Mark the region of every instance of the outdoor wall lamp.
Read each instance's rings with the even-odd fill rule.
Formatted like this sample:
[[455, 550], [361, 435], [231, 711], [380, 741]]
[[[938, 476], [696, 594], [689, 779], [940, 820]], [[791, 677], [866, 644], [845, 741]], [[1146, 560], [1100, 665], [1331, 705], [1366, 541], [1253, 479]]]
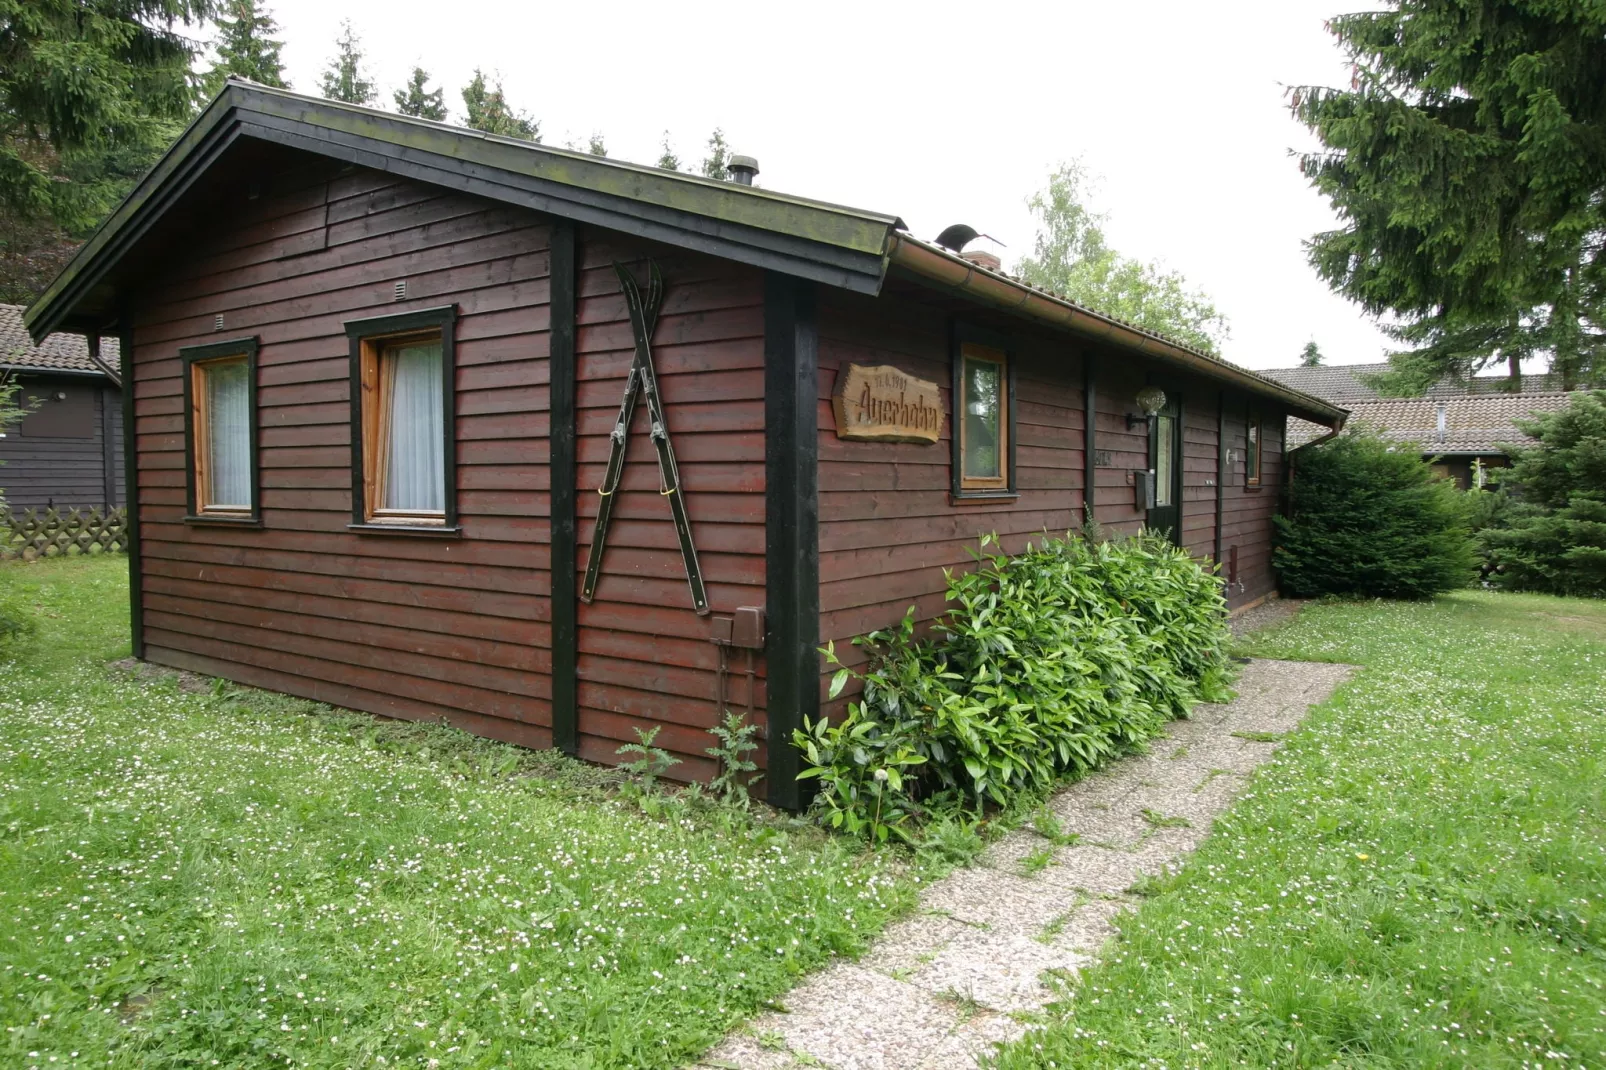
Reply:
[[1128, 413], [1126, 417], [1128, 431], [1138, 426], [1152, 426], [1152, 422], [1166, 403], [1166, 396], [1160, 388], [1150, 386], [1143, 389], [1136, 396], [1135, 400], [1138, 406], [1142, 410], [1140, 414]]

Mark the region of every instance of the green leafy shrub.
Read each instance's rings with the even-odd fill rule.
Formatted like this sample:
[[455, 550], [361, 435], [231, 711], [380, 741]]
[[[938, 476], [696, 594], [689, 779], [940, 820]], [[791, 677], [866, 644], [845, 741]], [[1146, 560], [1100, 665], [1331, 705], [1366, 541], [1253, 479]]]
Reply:
[[[794, 735], [810, 764], [800, 776], [819, 779], [818, 807], [827, 825], [876, 840], [909, 839], [918, 820], [1002, 807], [1094, 767], [1145, 740], [1200, 700], [1225, 698], [1227, 675], [1225, 608], [1219, 581], [1181, 550], [1153, 535], [1106, 541], [1046, 538], [1013, 558], [986, 551], [992, 540], [983, 539], [976, 570], [948, 574], [948, 608], [926, 638], [916, 638], [912, 608], [899, 627], [854, 640], [876, 655], [863, 681], [863, 694], [838, 724], [822, 717]], [[832, 682], [833, 698], [855, 673], [843, 667]]]
[[13, 598], [5, 597], [0, 599], [0, 649], [22, 642], [34, 636], [37, 631], [37, 623], [32, 608]]
[[1275, 517], [1277, 539], [1273, 559], [1283, 593], [1299, 596], [1334, 594], [1420, 599], [1469, 584], [1474, 576], [1476, 557], [1468, 526], [1466, 505], [1451, 482], [1434, 476], [1429, 466], [1410, 447], [1394, 448], [1372, 432], [1353, 430], [1321, 444], [1298, 450], [1285, 514]]
[[1485, 577], [1491, 584], [1509, 589], [1606, 598], [1606, 390], [1576, 394], [1568, 409], [1517, 423], [1538, 441], [1533, 447], [1508, 447], [1514, 462], [1508, 483], [1515, 485], [1518, 502], [1495, 515], [1478, 535], [1485, 558]]

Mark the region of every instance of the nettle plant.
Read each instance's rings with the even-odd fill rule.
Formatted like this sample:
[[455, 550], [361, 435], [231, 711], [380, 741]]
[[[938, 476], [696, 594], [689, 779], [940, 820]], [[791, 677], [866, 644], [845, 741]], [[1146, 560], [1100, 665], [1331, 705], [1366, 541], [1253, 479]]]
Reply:
[[[1142, 743], [1199, 701], [1228, 698], [1227, 629], [1220, 580], [1166, 540], [1147, 534], [1101, 542], [1073, 535], [1044, 539], [1012, 557], [995, 551], [996, 537], [982, 538], [975, 570], [947, 573], [948, 608], [925, 637], [917, 637], [913, 607], [899, 626], [854, 640], [873, 654], [868, 672], [839, 667], [831, 684], [832, 699], [855, 677], [864, 691], [837, 724], [823, 717], [794, 734], [810, 765], [799, 776], [820, 781], [816, 805], [825, 824], [877, 841], [907, 839], [922, 820], [953, 814], [980, 815], [1084, 773]], [[830, 663], [841, 666], [832, 644], [823, 651]]]

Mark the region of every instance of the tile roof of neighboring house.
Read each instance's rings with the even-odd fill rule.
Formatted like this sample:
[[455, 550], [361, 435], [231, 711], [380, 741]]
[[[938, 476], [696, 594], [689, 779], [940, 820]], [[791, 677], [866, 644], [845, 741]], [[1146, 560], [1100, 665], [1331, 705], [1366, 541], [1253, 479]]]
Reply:
[[102, 343], [102, 358], [106, 365], [98, 365], [90, 355], [85, 337], [77, 334], [58, 333], [47, 336], [38, 346], [34, 345], [23, 323], [23, 306], [0, 304], [0, 368], [32, 369], [105, 375], [116, 380], [110, 373], [118, 364], [118, 344], [115, 338], [103, 338]]
[[[1390, 370], [1387, 362], [1351, 365], [1279, 368], [1264, 370], [1262, 374], [1303, 392], [1349, 407], [1348, 403], [1379, 399], [1383, 396], [1366, 379]], [[1507, 377], [1503, 376], [1478, 376], [1468, 379], [1445, 378], [1427, 389], [1425, 397], [1440, 398], [1506, 393]], [[1552, 373], [1524, 374], [1522, 381], [1522, 394], [1556, 393], [1561, 390], [1560, 378]]]
[[[1365, 426], [1380, 430], [1386, 439], [1417, 444], [1424, 454], [1500, 454], [1504, 443], [1521, 443], [1528, 438], [1515, 424], [1516, 418], [1561, 411], [1569, 406], [1572, 394], [1557, 391], [1547, 393], [1491, 394], [1438, 398], [1401, 398], [1350, 402], [1350, 426]], [[1300, 446], [1327, 432], [1327, 428], [1300, 420], [1289, 420], [1288, 448]], [[1444, 414], [1444, 432], [1438, 430], [1441, 406]]]

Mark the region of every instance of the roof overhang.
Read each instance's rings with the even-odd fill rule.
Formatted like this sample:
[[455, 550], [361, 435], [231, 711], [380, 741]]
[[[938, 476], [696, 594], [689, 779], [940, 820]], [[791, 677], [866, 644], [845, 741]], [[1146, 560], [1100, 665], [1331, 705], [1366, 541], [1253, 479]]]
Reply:
[[177, 206], [188, 190], [232, 145], [243, 139], [289, 147], [503, 202], [863, 293], [878, 294], [885, 273], [888, 238], [902, 223], [895, 217], [546, 146], [231, 80], [69, 263], [24, 316], [29, 333], [37, 341], [57, 330], [93, 330], [105, 325], [107, 312], [86, 299], [136, 243]]
[[102, 333], [121, 313], [114, 269], [166, 218], [177, 215], [185, 195], [241, 141], [294, 149], [856, 292], [879, 295], [891, 264], [923, 281], [980, 304], [1238, 386], [1251, 393], [1278, 399], [1297, 415], [1336, 429], [1343, 426], [1346, 410], [1217, 358], [1077, 305], [908, 235], [896, 217], [547, 146], [318, 98], [232, 79], [26, 311], [25, 325], [36, 342], [57, 330]]
[[1164, 363], [1233, 384], [1253, 394], [1275, 398], [1284, 403], [1293, 414], [1339, 431], [1348, 417], [1347, 410], [1216, 357], [1175, 343], [1135, 326], [1095, 312], [1048, 291], [1035, 288], [1009, 276], [982, 267], [947, 250], [902, 233], [894, 233], [888, 252], [891, 263], [931, 284], [1004, 311], [1150, 357]]

